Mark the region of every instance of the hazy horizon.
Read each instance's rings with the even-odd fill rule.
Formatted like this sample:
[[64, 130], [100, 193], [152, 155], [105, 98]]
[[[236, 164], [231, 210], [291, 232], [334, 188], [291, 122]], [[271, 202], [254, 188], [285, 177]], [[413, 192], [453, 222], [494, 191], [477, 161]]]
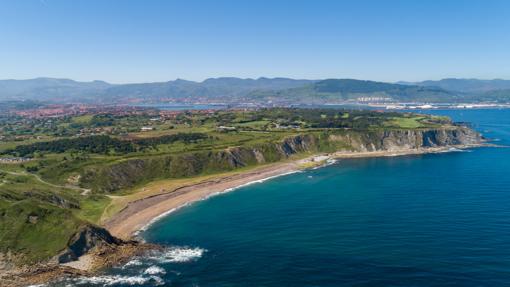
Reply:
[[134, 84], [151, 83], [156, 83], [161, 82], [161, 83], [174, 81], [181, 80], [200, 83], [206, 80], [211, 79], [231, 78], [235, 78], [245, 80], [256, 80], [264, 78], [269, 79], [274, 79], [283, 78], [295, 80], [305, 80], [318, 81], [332, 79], [338, 79], [343, 80], [347, 79], [351, 80], [373, 81], [377, 82], [396, 83], [404, 82], [411, 83], [416, 83], [428, 81], [437, 81], [454, 79], [457, 80], [469, 80], [492, 81], [499, 80], [506, 81], [510, 81], [510, 79], [500, 78], [489, 78], [457, 77], [453, 77], [434, 79], [423, 79], [415, 81], [407, 81], [403, 80], [391, 81], [379, 81], [371, 79], [362, 79], [349, 77], [341, 78], [316, 78], [312, 79], [308, 78], [296, 78], [280, 76], [269, 77], [265, 76], [251, 77], [223, 76], [214, 76], [206, 78], [195, 80], [188, 79], [180, 77], [166, 80], [154, 81], [143, 81], [121, 82], [115, 82], [107, 81], [102, 79], [82, 80], [73, 78], [65, 77], [36, 76], [32, 78], [1, 78], [0, 81], [8, 81], [12, 80], [17, 81], [21, 81], [41, 79], [47, 79], [70, 80], [78, 82], [96, 82], [94, 81], [105, 82], [114, 85]]

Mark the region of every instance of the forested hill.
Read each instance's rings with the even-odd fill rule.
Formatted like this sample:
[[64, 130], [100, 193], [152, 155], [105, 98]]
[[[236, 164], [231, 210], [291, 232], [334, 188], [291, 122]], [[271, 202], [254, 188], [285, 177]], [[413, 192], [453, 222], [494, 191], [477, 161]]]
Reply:
[[215, 99], [222, 101], [234, 100], [242, 98], [256, 90], [268, 90], [275, 91], [304, 86], [314, 81], [310, 80], [300, 80], [285, 78], [269, 78], [247, 79], [228, 77], [212, 78], [199, 82], [178, 79], [174, 81], [146, 83], [124, 84], [110, 84], [102, 81], [80, 82], [67, 79], [40, 78], [27, 80], [0, 80], [0, 101], [13, 100], [31, 100], [60, 102], [64, 101], [71, 102], [75, 101], [85, 102], [108, 103], [131, 99], [154, 102], [166, 100], [193, 101], [203, 101]]
[[354, 100], [375, 100], [409, 102], [438, 102], [457, 101], [465, 95], [435, 87], [427, 87], [408, 85], [404, 85], [372, 81], [368, 81], [349, 79], [328, 79], [308, 84], [305, 86], [278, 92], [272, 95], [260, 93], [258, 96], [273, 97], [273, 100], [282, 99], [292, 99], [296, 101], [305, 103], [316, 102], [314, 103]]
[[199, 82], [178, 79], [174, 81], [130, 84], [112, 84], [101, 81], [81, 82], [65, 79], [40, 78], [28, 80], [0, 80], [0, 101], [26, 100], [60, 103], [128, 103], [132, 102], [145, 103], [173, 102], [188, 103], [227, 103], [232, 104], [255, 103], [264, 104], [270, 102], [276, 104], [313, 104], [336, 103], [348, 100], [356, 101], [369, 99], [400, 102], [478, 102], [483, 101], [506, 102], [510, 99], [510, 81], [500, 80], [483, 80], [449, 79], [411, 83], [406, 82], [390, 83], [350, 79], [300, 80], [285, 78], [270, 78], [244, 79], [231, 77], [212, 78]]
[[449, 78], [436, 81], [408, 82], [399, 82], [399, 84], [412, 85], [418, 86], [433, 87], [437, 87], [448, 90], [469, 93], [483, 93], [492, 91], [509, 90], [510, 88], [510, 80], [495, 79], [493, 80], [467, 79], [463, 79]]

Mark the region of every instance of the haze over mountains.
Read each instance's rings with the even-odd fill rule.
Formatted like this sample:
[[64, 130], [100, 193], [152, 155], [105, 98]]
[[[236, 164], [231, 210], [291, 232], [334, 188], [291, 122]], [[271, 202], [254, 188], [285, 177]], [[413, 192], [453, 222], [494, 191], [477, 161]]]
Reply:
[[446, 79], [435, 81], [387, 83], [381, 82], [350, 79], [300, 80], [286, 78], [271, 78], [243, 79], [231, 77], [222, 78], [212, 78], [199, 82], [178, 79], [174, 81], [130, 84], [111, 84], [103, 81], [81, 82], [68, 79], [40, 78], [25, 80], [0, 80], [0, 101], [25, 100], [64, 103], [76, 102], [93, 103], [154, 103], [158, 102], [203, 103], [242, 103], [311, 104], [334, 103], [349, 101], [422, 102], [510, 102], [510, 80]]
[[439, 87], [443, 89], [455, 91], [466, 92], [485, 92], [497, 90], [503, 90], [510, 89], [510, 80], [495, 79], [491, 80], [469, 79], [464, 79], [449, 78], [436, 81], [409, 82], [397, 82], [400, 84], [412, 85], [425, 86], [429, 86]]

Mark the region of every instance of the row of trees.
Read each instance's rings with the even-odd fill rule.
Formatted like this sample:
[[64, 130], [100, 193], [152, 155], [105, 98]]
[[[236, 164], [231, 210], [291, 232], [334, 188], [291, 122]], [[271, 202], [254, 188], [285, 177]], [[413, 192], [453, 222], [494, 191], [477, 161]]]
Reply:
[[15, 154], [24, 157], [32, 154], [36, 152], [63, 153], [69, 151], [82, 151], [90, 153], [107, 153], [112, 150], [121, 153], [127, 153], [135, 151], [134, 145], [130, 142], [117, 139], [104, 135], [100, 135], [96, 136], [92, 136], [75, 138], [62, 139], [44, 142], [39, 142], [27, 145], [19, 145], [12, 149], [6, 151], [7, 154]]
[[180, 141], [186, 143], [191, 143], [208, 138], [208, 135], [203, 133], [178, 133], [176, 134], [166, 135], [158, 137], [153, 137], [133, 140], [132, 142], [142, 147], [155, 147], [161, 144], [171, 144], [175, 142]]
[[104, 154], [112, 152], [123, 154], [144, 150], [148, 148], [154, 148], [158, 145], [163, 144], [170, 144], [179, 141], [186, 143], [195, 142], [209, 137], [205, 134], [201, 133], [180, 133], [176, 134], [150, 138], [131, 140], [122, 140], [105, 135], [90, 136], [84, 137], [62, 139], [51, 141], [16, 146], [15, 148], [7, 150], [3, 153], [25, 157], [30, 156], [36, 153], [59, 153], [80, 151], [80, 152]]

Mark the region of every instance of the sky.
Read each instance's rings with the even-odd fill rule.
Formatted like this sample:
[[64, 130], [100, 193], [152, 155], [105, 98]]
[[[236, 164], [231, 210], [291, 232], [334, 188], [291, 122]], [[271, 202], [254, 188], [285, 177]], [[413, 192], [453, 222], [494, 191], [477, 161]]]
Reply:
[[402, 80], [406, 81], [435, 80], [449, 77], [490, 79], [495, 78], [510, 79], [510, 1], [396, 0], [361, 1], [237, 0], [186, 1], [42, 0], [0, 0], [0, 79], [23, 79], [39, 77], [69, 78], [82, 81], [103, 80], [114, 83], [169, 81], [177, 78], [200, 81], [210, 77], [232, 76], [246, 78], [271, 77], [284, 77], [314, 79], [337, 78], [350, 78], [393, 82]]

